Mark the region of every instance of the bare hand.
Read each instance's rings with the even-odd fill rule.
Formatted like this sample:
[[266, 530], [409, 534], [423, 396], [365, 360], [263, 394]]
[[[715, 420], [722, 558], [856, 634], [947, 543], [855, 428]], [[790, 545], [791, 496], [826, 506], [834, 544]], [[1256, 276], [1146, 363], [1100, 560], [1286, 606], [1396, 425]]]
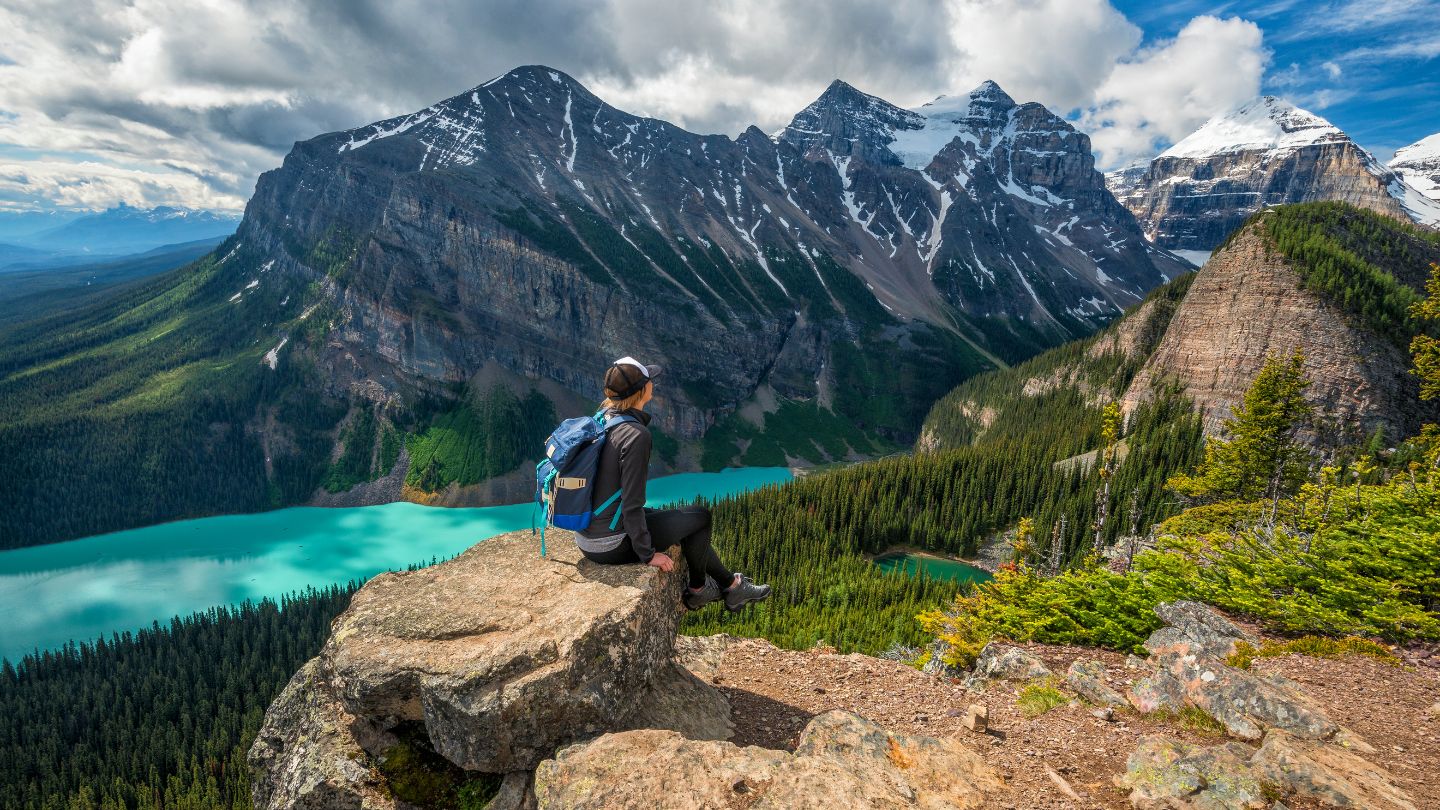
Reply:
[[666, 554], [662, 552], [656, 552], [649, 561], [648, 565], [656, 567], [665, 572], [670, 572], [674, 566], [673, 560]]

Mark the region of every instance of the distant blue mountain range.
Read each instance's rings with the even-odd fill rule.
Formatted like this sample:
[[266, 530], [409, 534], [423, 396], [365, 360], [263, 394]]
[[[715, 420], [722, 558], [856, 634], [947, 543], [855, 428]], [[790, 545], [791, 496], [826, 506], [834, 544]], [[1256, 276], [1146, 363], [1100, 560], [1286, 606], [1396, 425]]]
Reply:
[[35, 269], [88, 262], [100, 257], [115, 257], [142, 253], [163, 246], [222, 238], [234, 232], [241, 220], [238, 214], [162, 206], [148, 209], [122, 205], [100, 212], [0, 212], [0, 270]]

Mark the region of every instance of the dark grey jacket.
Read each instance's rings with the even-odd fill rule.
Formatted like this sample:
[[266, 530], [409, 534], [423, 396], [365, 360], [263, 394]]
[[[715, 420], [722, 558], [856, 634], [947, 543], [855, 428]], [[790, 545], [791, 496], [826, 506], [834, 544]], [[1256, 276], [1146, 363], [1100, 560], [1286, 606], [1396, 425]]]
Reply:
[[[637, 418], [639, 422], [623, 422], [611, 428], [598, 461], [592, 495], [594, 505], [605, 503], [619, 488], [624, 488], [618, 501], [593, 517], [588, 528], [579, 533], [586, 538], [601, 538], [624, 533], [637, 557], [647, 564], [655, 552], [645, 518], [646, 486], [652, 442], [648, 425], [652, 415], [640, 410], [631, 409], [623, 413]], [[617, 509], [622, 512], [615, 529], [610, 528]], [[606, 410], [607, 416], [616, 411]]]

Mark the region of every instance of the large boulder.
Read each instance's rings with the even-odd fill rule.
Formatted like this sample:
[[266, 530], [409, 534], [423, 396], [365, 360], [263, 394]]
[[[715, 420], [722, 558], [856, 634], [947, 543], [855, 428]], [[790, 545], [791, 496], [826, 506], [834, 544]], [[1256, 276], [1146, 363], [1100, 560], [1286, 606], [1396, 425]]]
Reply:
[[1161, 654], [1183, 644], [1187, 650], [1224, 659], [1234, 653], [1238, 642], [1258, 643], [1255, 638], [1209, 606], [1199, 602], [1181, 600], [1158, 604], [1153, 611], [1167, 625], [1152, 633], [1143, 646], [1153, 654]]
[[1252, 751], [1243, 744], [1229, 743], [1213, 746], [1200, 746], [1150, 734], [1143, 738], [1128, 760], [1126, 773], [1115, 779], [1117, 786], [1129, 789], [1131, 805], [1138, 810], [1176, 810], [1181, 807], [1199, 810], [1242, 810], [1268, 807], [1265, 788], [1248, 765]]
[[694, 741], [668, 731], [635, 731], [605, 735], [593, 741], [566, 748], [536, 771], [535, 789], [541, 810], [584, 810], [623, 807], [675, 808], [742, 807], [752, 810], [785, 810], [861, 808], [970, 808], [994, 806], [1004, 788], [1003, 780], [975, 753], [957, 741], [890, 733], [857, 715], [836, 711], [816, 716], [807, 727], [795, 753], [709, 741]]
[[611, 731], [641, 728], [673, 729], [691, 737], [728, 739], [733, 729], [725, 696], [671, 661], [685, 573], [683, 563], [667, 574], [645, 565], [603, 566], [586, 561], [565, 532], [554, 532], [545, 559], [530, 532], [515, 532], [483, 541], [450, 561], [411, 572], [380, 574], [355, 593], [320, 654], [298, 673], [271, 707], [250, 754], [257, 807], [382, 807], [386, 792], [374, 763], [396, 739], [389, 730], [421, 728], [427, 747], [463, 770], [497, 774], [529, 771], [565, 744]]
[[994, 642], [990, 642], [982, 650], [965, 682], [966, 688], [972, 691], [982, 691], [991, 682], [1001, 680], [1026, 681], [1048, 677], [1052, 674], [1040, 658], [1019, 647]]
[[551, 537], [549, 557], [540, 558], [536, 541], [524, 531], [482, 541], [451, 561], [410, 572], [382, 574], [364, 585], [332, 627], [332, 635], [320, 653], [334, 673], [334, 684], [343, 703], [356, 715], [393, 721], [421, 721], [436, 751], [463, 768], [496, 773], [530, 769], [570, 740], [618, 728], [637, 707], [656, 675], [669, 667], [680, 611], [681, 565], [669, 574], [643, 565], [609, 566], [590, 563], [566, 537]]

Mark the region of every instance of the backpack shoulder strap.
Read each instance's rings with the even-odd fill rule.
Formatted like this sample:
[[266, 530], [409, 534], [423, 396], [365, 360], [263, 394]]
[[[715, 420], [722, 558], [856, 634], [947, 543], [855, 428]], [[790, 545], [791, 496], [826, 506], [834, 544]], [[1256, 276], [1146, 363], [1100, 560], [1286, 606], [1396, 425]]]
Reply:
[[607, 431], [612, 427], [619, 424], [628, 422], [635, 423], [640, 423], [636, 417], [626, 414], [617, 414], [604, 419], [603, 428]]

